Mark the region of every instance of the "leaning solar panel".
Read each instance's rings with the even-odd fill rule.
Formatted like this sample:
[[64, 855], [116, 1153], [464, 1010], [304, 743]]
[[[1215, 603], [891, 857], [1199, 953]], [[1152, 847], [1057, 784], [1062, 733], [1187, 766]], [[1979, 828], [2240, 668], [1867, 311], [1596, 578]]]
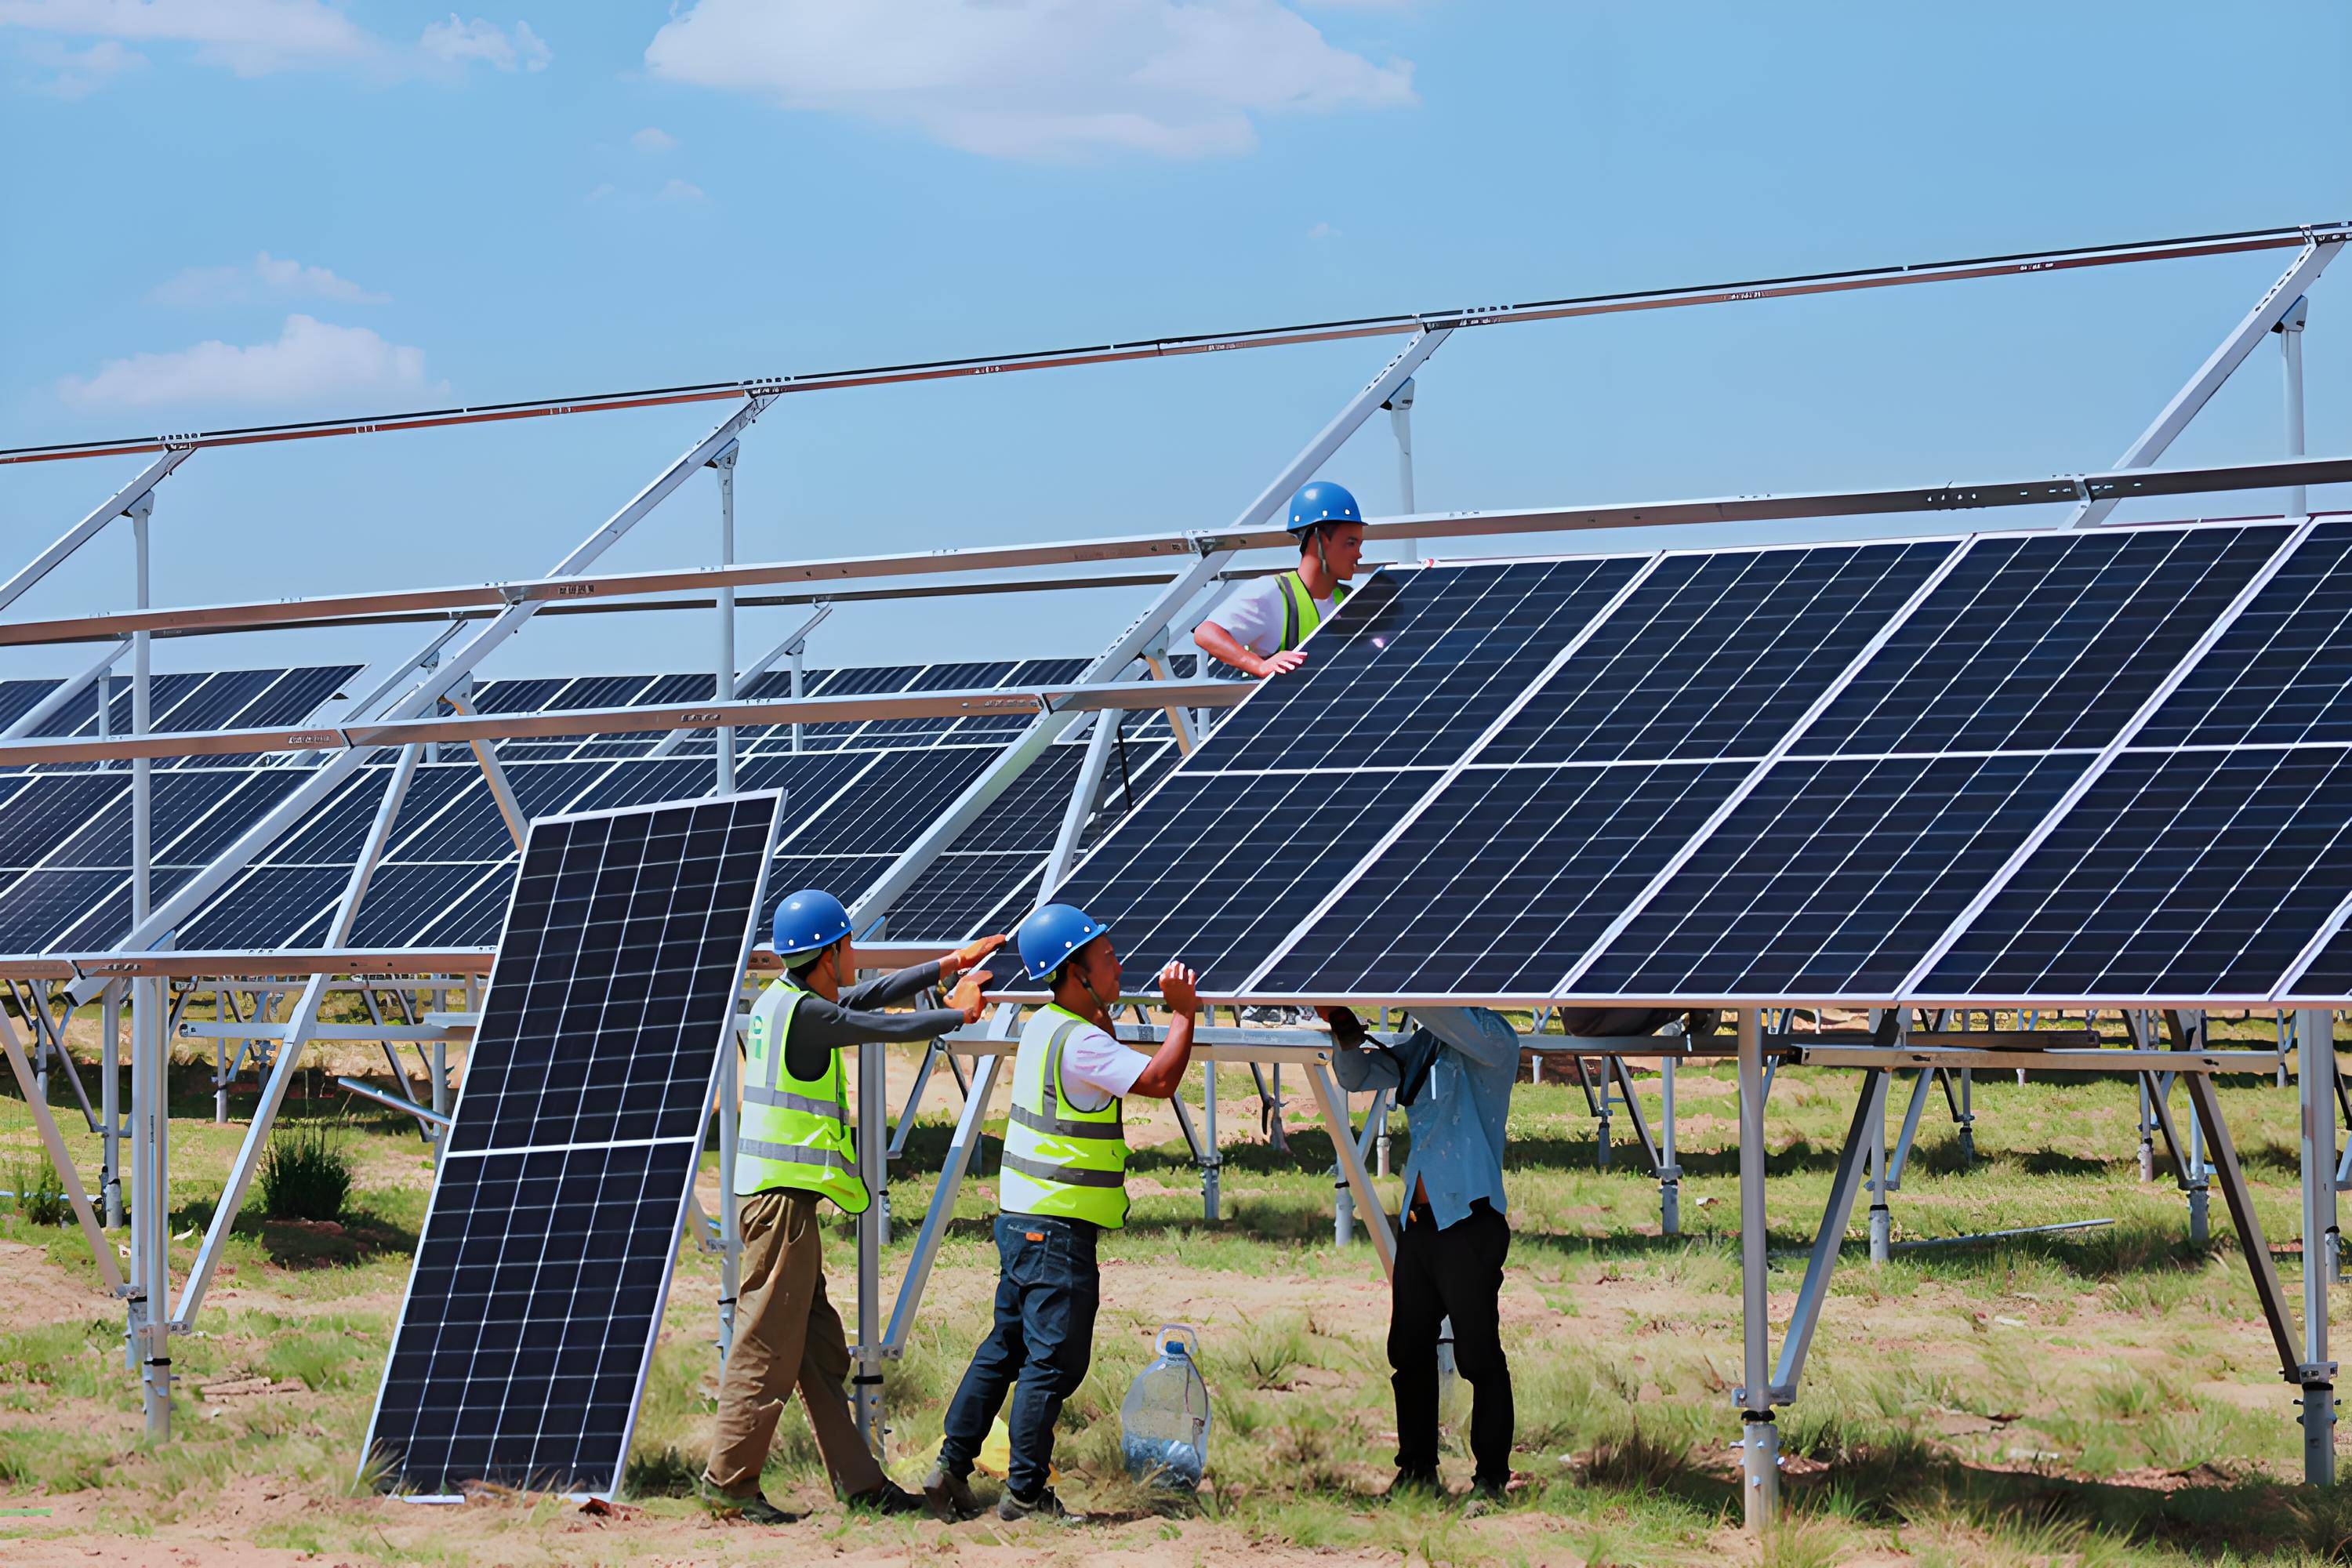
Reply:
[[425, 1496], [454, 1497], [467, 1482], [608, 1495], [617, 1489], [677, 1249], [722, 1048], [728, 1046], [782, 798], [771, 792], [556, 818], [533, 823], [369, 1432], [368, 1453], [386, 1488]]

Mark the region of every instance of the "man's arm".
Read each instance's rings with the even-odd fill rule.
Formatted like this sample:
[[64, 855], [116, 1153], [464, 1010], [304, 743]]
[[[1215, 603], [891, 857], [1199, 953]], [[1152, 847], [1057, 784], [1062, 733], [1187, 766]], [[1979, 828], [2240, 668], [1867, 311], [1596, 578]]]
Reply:
[[983, 937], [932, 963], [916, 965], [876, 978], [844, 991], [839, 1004], [844, 1009], [856, 1010], [881, 1006], [908, 999], [938, 984], [950, 983], [1003, 946], [1007, 937], [1001, 934]]
[[1135, 1081], [1129, 1092], [1156, 1099], [1172, 1099], [1187, 1069], [1192, 1047], [1197, 1006], [1196, 974], [1180, 963], [1171, 963], [1160, 973], [1159, 982], [1163, 1003], [1172, 1016], [1166, 1037]]
[[978, 1019], [986, 1005], [981, 991], [988, 974], [983, 971], [966, 977], [948, 996], [948, 1007], [899, 1013], [847, 1008], [815, 995], [804, 996], [797, 1005], [788, 1037], [786, 1065], [794, 1077], [810, 1080], [831, 1071], [830, 1052], [866, 1043], [901, 1043], [934, 1039]]
[[1484, 1067], [1495, 1068], [1508, 1064], [1515, 1071], [1518, 1063], [1519, 1037], [1508, 1022], [1497, 1012], [1483, 1007], [1433, 1007], [1413, 1009], [1413, 1020], [1466, 1058]]
[[1197, 625], [1192, 634], [1194, 644], [1204, 652], [1228, 665], [1260, 679], [1286, 673], [1300, 667], [1307, 660], [1304, 651], [1296, 649], [1280, 651], [1269, 657], [1261, 657], [1244, 646], [1224, 627], [1208, 620]]

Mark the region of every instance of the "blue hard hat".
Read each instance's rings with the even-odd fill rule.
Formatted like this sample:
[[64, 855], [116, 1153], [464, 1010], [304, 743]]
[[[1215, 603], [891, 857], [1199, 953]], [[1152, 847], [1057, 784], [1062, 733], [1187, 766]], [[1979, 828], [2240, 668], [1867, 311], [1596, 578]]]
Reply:
[[1332, 481], [1315, 480], [1301, 487], [1291, 500], [1286, 530], [1295, 534], [1321, 524], [1362, 521], [1361, 511], [1350, 490]]
[[1044, 982], [1078, 950], [1110, 929], [1071, 904], [1055, 903], [1039, 909], [1024, 921], [1016, 934], [1017, 949], [1029, 980]]
[[850, 918], [844, 905], [830, 893], [811, 888], [791, 895], [779, 905], [773, 917], [772, 934], [774, 952], [780, 956], [819, 951], [851, 934]]

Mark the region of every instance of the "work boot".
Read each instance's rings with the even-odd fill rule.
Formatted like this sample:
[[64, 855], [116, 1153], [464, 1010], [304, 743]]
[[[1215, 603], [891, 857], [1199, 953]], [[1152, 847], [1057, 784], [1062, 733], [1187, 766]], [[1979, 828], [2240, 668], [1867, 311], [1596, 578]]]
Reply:
[[1400, 1468], [1384, 1496], [1384, 1500], [1442, 1500], [1448, 1495], [1439, 1474], [1434, 1470], [1419, 1470]]
[[1479, 1517], [1507, 1507], [1510, 1500], [1507, 1484], [1481, 1479], [1474, 1480], [1467, 1503], [1464, 1510], [1465, 1517]]
[[766, 1526], [788, 1525], [798, 1521], [804, 1516], [777, 1508], [758, 1490], [740, 1498], [724, 1492], [706, 1482], [698, 1483], [697, 1496], [714, 1516], [721, 1518], [739, 1517], [750, 1523]]
[[983, 1509], [971, 1489], [967, 1477], [948, 1472], [942, 1465], [935, 1464], [923, 1484], [924, 1496], [933, 1514], [940, 1520], [950, 1521], [968, 1521], [979, 1517]]
[[925, 1499], [904, 1489], [887, 1479], [878, 1487], [845, 1499], [846, 1506], [851, 1510], [886, 1515], [909, 1515], [927, 1512]]
[[1084, 1523], [1087, 1516], [1068, 1509], [1059, 1499], [1052, 1488], [1047, 1486], [1031, 1499], [1023, 1500], [1008, 1488], [1000, 1498], [996, 1514], [1002, 1521], [1015, 1521], [1028, 1518], [1049, 1519], [1060, 1523], [1074, 1524]]

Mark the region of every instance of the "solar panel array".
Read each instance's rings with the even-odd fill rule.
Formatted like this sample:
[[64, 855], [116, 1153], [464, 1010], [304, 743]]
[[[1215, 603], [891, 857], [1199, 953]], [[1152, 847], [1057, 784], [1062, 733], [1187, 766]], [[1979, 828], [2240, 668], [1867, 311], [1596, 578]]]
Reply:
[[2352, 995], [2352, 941], [2342, 937], [2352, 869], [2352, 522], [2172, 525], [1384, 570], [1313, 638], [1305, 668], [1255, 693], [1055, 890], [1110, 922], [1134, 974], [1182, 956], [1213, 993], [1262, 999], [1471, 1000], [2240, 1000]]
[[[238, 729], [291, 727], [305, 722], [329, 702], [346, 694], [345, 686], [363, 667], [340, 665], [153, 675], [150, 695], [151, 729], [157, 731], [214, 731]], [[133, 685], [128, 675], [114, 674], [86, 685], [22, 738], [28, 739], [128, 734], [132, 731]], [[0, 680], [0, 730], [13, 725], [50, 697], [61, 683], [55, 679]], [[197, 759], [158, 759], [158, 768], [202, 765]], [[88, 769], [89, 763], [37, 764], [46, 771]], [[99, 721], [102, 700], [106, 715], [105, 726]]]
[[685, 1207], [761, 907], [761, 882], [782, 801], [766, 794], [539, 819], [530, 833], [395, 1332], [367, 1445], [387, 1489], [453, 1498], [467, 1482], [608, 1495], [617, 1490], [685, 1218]]
[[[802, 886], [821, 886], [854, 900], [943, 812], [1027, 721], [1020, 714], [833, 725], [796, 753], [785, 728], [737, 762], [738, 787], [787, 791], [791, 816], [769, 877], [771, 904]], [[70, 766], [0, 776], [0, 953], [93, 952], [111, 946], [130, 924], [130, 774], [126, 769]], [[446, 760], [419, 766], [358, 914], [352, 945], [385, 949], [485, 947], [493, 942], [519, 863], [511, 836], [478, 766], [465, 749], [445, 748]], [[320, 944], [393, 772], [388, 760], [364, 768], [194, 912], [175, 935], [182, 950], [261, 952]], [[1027, 911], [1079, 765], [1087, 720], [1038, 762], [892, 906], [894, 934], [953, 941], [1009, 924]], [[615, 756], [593, 742], [503, 745], [504, 772], [525, 817], [692, 798], [715, 787], [708, 735], [667, 758], [643, 756], [657, 737], [625, 737]], [[152, 887], [158, 900], [178, 888], [294, 788], [306, 770], [280, 764], [178, 767], [157, 776]], [[694, 700], [685, 688], [706, 676], [591, 678], [487, 683], [478, 696], [483, 711]], [[1111, 817], [1163, 770], [1175, 749], [1161, 714], [1124, 714], [1118, 765], [1099, 798]], [[980, 684], [978, 667], [929, 667], [815, 673], [817, 679], [899, 690], [911, 677]], [[1013, 684], [1069, 679], [1083, 659], [989, 666]], [[222, 679], [195, 676], [175, 702]]]

